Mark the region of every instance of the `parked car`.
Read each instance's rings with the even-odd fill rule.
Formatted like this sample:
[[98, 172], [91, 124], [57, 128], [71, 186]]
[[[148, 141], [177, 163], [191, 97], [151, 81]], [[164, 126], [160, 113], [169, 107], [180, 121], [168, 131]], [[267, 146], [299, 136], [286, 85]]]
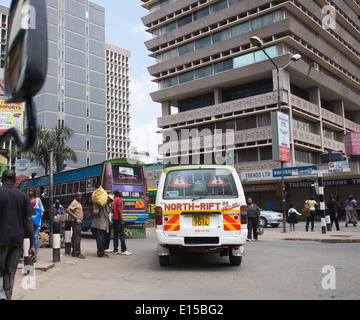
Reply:
[[260, 218], [263, 222], [264, 227], [266, 227], [269, 225], [270, 225], [275, 228], [278, 227], [283, 220], [283, 214], [279, 212], [272, 211], [266, 210], [261, 209], [260, 214]]

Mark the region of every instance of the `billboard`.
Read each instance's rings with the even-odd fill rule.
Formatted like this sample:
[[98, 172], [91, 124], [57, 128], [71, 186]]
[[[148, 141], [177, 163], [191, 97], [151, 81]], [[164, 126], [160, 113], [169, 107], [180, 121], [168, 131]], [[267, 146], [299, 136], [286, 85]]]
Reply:
[[273, 160], [277, 161], [286, 162], [291, 162], [290, 141], [290, 134], [289, 117], [287, 114], [277, 111], [271, 113], [272, 137], [272, 144]]
[[1, 133], [13, 127], [17, 128], [18, 130], [22, 131], [24, 105], [24, 103], [5, 103], [5, 101], [4, 100], [0, 100], [0, 133]]
[[346, 156], [349, 157], [353, 155], [360, 155], [360, 132], [351, 132], [345, 135], [345, 140]]

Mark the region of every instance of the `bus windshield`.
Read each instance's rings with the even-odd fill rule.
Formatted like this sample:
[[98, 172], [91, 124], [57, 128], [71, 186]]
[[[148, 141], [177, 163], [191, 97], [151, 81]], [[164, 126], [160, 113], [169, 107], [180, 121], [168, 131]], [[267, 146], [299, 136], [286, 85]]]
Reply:
[[142, 169], [137, 167], [131, 167], [119, 165], [113, 165], [112, 167], [113, 179], [114, 184], [141, 185], [143, 182], [142, 173]]
[[209, 169], [193, 169], [172, 171], [167, 174], [164, 191], [163, 198], [166, 199], [186, 198], [196, 200], [196, 199], [211, 198], [234, 198], [238, 196], [236, 185], [232, 175], [230, 171], [226, 169], [220, 169], [213, 168]]

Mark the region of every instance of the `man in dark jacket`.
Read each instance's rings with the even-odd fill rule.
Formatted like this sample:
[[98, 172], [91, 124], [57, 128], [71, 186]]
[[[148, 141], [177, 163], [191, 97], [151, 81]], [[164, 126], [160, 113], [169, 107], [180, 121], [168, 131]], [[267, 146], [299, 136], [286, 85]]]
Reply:
[[30, 241], [29, 257], [31, 261], [36, 261], [36, 253], [34, 245], [34, 230], [32, 216], [35, 212], [27, 195], [17, 189], [15, 185], [16, 175], [13, 170], [8, 169], [3, 173], [2, 178], [3, 185], [0, 189], [0, 300], [11, 300], [15, 277], [15, 275], [23, 244], [25, 226], [27, 229]]
[[339, 220], [338, 214], [338, 210], [337, 203], [333, 194], [332, 193], [329, 197], [329, 200], [326, 205], [329, 211], [331, 222], [331, 226], [332, 228], [334, 221], [336, 226], [337, 231], [339, 231], [340, 230], [339, 225], [338, 218]]

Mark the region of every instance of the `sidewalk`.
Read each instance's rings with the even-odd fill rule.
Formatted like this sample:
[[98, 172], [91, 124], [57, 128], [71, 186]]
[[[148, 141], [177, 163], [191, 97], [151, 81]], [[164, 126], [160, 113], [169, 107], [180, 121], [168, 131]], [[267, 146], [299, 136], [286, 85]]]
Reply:
[[326, 231], [326, 234], [323, 234], [321, 228], [321, 222], [315, 222], [315, 228], [314, 232], [308, 231], [307, 233], [305, 230], [305, 222], [299, 222], [296, 226], [296, 232], [290, 231], [290, 227], [288, 223], [286, 227], [287, 232], [284, 234], [282, 224], [277, 228], [265, 228], [263, 235], [259, 236], [259, 240], [267, 240], [272, 241], [281, 240], [304, 241], [311, 241], [327, 243], [360, 243], [360, 229], [359, 225], [354, 228], [352, 224], [345, 228], [345, 222], [341, 221], [340, 224], [340, 231], [336, 231], [336, 227], [334, 225], [331, 231]]

